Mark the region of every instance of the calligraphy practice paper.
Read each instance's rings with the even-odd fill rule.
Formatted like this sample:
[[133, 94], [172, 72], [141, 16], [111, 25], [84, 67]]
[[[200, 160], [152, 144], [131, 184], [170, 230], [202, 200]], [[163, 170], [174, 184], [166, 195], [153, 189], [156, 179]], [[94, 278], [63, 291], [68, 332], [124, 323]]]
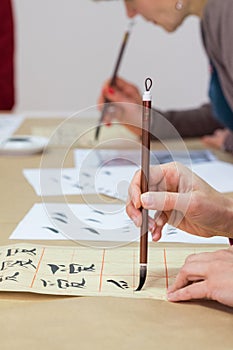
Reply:
[[91, 172], [87, 173], [83, 178], [83, 187], [80, 182], [79, 173], [76, 169], [72, 168], [60, 169], [52, 168], [50, 169], [24, 169], [23, 174], [34, 189], [37, 195], [49, 196], [72, 195], [78, 195], [84, 192], [87, 194], [90, 193], [95, 193], [95, 188], [93, 185], [93, 181], [91, 181]]
[[40, 204], [36, 203], [16, 228], [10, 237], [11, 239], [50, 240], [98, 241], [131, 242], [139, 239], [139, 230], [126, 214], [124, 205], [110, 204], [105, 205], [97, 204], [91, 204], [87, 205], [81, 204], [49, 203]]
[[[129, 185], [135, 173], [139, 168], [136, 166], [125, 166], [121, 165], [111, 166], [106, 165], [98, 168], [88, 168], [80, 169], [74, 168], [52, 169], [24, 169], [23, 173], [38, 195], [48, 196], [57, 195], [74, 195], [95, 194], [99, 193], [102, 194], [125, 201], [127, 200], [128, 190]], [[233, 191], [233, 183], [231, 180], [233, 177], [233, 165], [231, 164], [219, 161], [206, 162], [208, 163], [195, 164], [192, 166], [192, 170], [215, 189], [221, 192], [228, 192]]]
[[[172, 161], [178, 161], [189, 167], [204, 180], [217, 190], [221, 192], [229, 192], [233, 191], [233, 183], [231, 180], [233, 177], [233, 164], [216, 160], [215, 156], [209, 150], [204, 150], [202, 151], [191, 151], [188, 153], [181, 151], [175, 151], [171, 154], [167, 151], [152, 151], [150, 161], [151, 165], [162, 164]], [[92, 164], [93, 167], [100, 167], [104, 165], [104, 167], [111, 167], [112, 171], [115, 165], [120, 173], [122, 167], [126, 166], [129, 170], [131, 165], [136, 171], [140, 166], [140, 152], [135, 150], [98, 150], [76, 149], [74, 153], [76, 167], [84, 169]], [[125, 200], [121, 195], [120, 199]]]
[[127, 199], [128, 187], [133, 176], [138, 168], [129, 166], [125, 167], [120, 166], [116, 167], [112, 167], [102, 166], [104, 167], [92, 169], [94, 168], [77, 169], [75, 168], [51, 169], [24, 169], [23, 174], [34, 189], [37, 195], [49, 196], [62, 195], [76, 195], [102, 193], [112, 197], [121, 199], [125, 201]]
[[170, 225], [165, 225], [165, 226], [162, 232], [162, 236], [160, 240], [160, 242], [177, 242], [181, 243], [198, 244], [229, 244], [229, 242], [228, 238], [221, 236], [216, 236], [208, 238], [193, 235], [179, 229]]
[[0, 247], [0, 291], [28, 292], [59, 295], [96, 296], [106, 296], [136, 298], [141, 298], [166, 299], [166, 293], [167, 289], [173, 282], [178, 272], [188, 255], [195, 253], [215, 251], [217, 248], [197, 247], [168, 247], [162, 248], [155, 244], [150, 245], [149, 250], [148, 273], [145, 285], [141, 291], [136, 292], [135, 290], [138, 285], [139, 277], [139, 247], [133, 247], [129, 246], [113, 249], [92, 249], [78, 246], [70, 247], [59, 247], [32, 245], [27, 243]]
[[210, 162], [199, 164], [195, 164], [192, 166], [192, 170], [203, 179], [212, 186], [212, 187], [221, 192], [232, 192], [233, 190], [233, 164], [228, 163], [220, 161], [214, 161], [209, 163]]
[[[9, 239], [48, 240], [73, 240], [80, 241], [113, 242], [129, 242], [138, 241], [140, 236], [140, 232], [126, 214], [124, 205], [112, 204], [107, 205], [95, 204], [84, 205], [82, 204], [46, 203], [43, 204], [37, 203], [30, 210], [16, 228]], [[177, 242], [207, 244], [227, 244], [228, 240], [224, 237], [218, 237], [206, 238], [192, 235], [178, 229], [169, 225], [165, 225], [160, 242]], [[149, 242], [153, 238], [149, 234]], [[149, 214], [153, 217], [153, 211]]]
[[[141, 154], [139, 150], [113, 149], [74, 149], [74, 161], [76, 168], [82, 168], [108, 166], [135, 166], [140, 167], [141, 161]], [[151, 165], [168, 163], [169, 162], [176, 161], [187, 165], [194, 164], [198, 164], [204, 162], [210, 162], [216, 160], [216, 158], [213, 153], [208, 150], [173, 151], [156, 150], [158, 151], [151, 151], [151, 155], [150, 160]]]

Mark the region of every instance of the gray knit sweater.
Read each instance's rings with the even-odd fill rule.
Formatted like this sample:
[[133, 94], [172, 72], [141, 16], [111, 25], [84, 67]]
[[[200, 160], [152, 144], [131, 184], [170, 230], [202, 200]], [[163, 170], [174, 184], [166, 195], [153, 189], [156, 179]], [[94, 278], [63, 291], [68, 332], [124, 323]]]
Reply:
[[[233, 0], [208, 0], [204, 12], [203, 18], [201, 24], [202, 31], [205, 38], [204, 46], [208, 57], [217, 71], [223, 93], [230, 107], [233, 111]], [[166, 138], [173, 138], [174, 134], [169, 127], [164, 127], [170, 122], [182, 137], [199, 137], [204, 135], [211, 134], [218, 128], [224, 128], [224, 125], [219, 123], [214, 117], [212, 109], [210, 104], [206, 104], [197, 109], [178, 111], [173, 111], [161, 112], [167, 121], [165, 123], [162, 118], [158, 118], [158, 114], [154, 110], [151, 126], [152, 137], [163, 139]], [[233, 152], [233, 131], [225, 138], [224, 147], [225, 151]]]

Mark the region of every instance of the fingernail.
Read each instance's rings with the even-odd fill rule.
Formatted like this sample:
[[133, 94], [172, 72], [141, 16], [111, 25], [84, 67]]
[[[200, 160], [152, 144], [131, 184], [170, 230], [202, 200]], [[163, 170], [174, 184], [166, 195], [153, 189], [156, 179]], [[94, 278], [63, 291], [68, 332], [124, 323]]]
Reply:
[[114, 94], [114, 90], [111, 86], [110, 88], [109, 86], [108, 91], [110, 94]]
[[105, 125], [108, 127], [109, 127], [113, 124], [111, 122], [107, 122]]
[[161, 235], [156, 232], [154, 233], [153, 231], [152, 235], [152, 239], [155, 243], [156, 242], [159, 240], [160, 236]]
[[155, 225], [152, 223], [150, 223], [148, 224], [149, 230], [151, 233], [152, 235], [155, 229]]
[[145, 193], [141, 195], [141, 201], [144, 203], [142, 204], [150, 205], [152, 204], [152, 200], [150, 195], [147, 193]]
[[157, 226], [161, 227], [161, 225], [162, 227], [164, 223], [162, 219], [160, 218], [159, 217], [156, 221]]
[[167, 300], [171, 301], [175, 301], [176, 300], [175, 295], [175, 293], [167, 293]]

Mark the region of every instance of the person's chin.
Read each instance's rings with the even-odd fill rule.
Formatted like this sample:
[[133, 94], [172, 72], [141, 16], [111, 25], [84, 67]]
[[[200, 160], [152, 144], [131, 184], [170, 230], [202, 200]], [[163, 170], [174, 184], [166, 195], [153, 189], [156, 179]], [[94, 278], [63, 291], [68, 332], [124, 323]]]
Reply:
[[163, 26], [163, 28], [166, 32], [171, 33], [173, 33], [177, 28], [177, 26]]
[[175, 31], [176, 27], [169, 26], [163, 25], [155, 21], [151, 22], [155, 25], [160, 27], [166, 31], [166, 32], [171, 33]]

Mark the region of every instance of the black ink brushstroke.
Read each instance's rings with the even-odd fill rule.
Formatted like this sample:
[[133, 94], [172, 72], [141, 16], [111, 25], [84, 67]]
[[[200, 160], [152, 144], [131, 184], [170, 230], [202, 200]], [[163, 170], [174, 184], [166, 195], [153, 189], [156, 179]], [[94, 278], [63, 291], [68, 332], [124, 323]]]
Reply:
[[59, 212], [55, 212], [51, 214], [53, 215], [57, 215], [62, 217], [67, 218], [67, 215], [63, 213]]
[[61, 218], [57, 217], [52, 217], [52, 219], [59, 221], [63, 223], [68, 224], [68, 221], [65, 220]]
[[83, 190], [83, 186], [81, 186], [77, 183], [74, 183], [72, 186], [79, 189]]
[[71, 177], [67, 175], [63, 175], [62, 177], [67, 180], [71, 180]]
[[105, 215], [104, 212], [94, 209], [93, 212], [94, 212], [101, 215]]
[[58, 234], [59, 232], [59, 231], [53, 228], [49, 227], [41, 227], [49, 230], [50, 230], [54, 233]]
[[124, 288], [129, 288], [128, 283], [125, 281], [119, 281], [122, 285]]
[[165, 233], [168, 235], [176, 235], [177, 233], [177, 231], [175, 230], [170, 230]]
[[90, 177], [92, 176], [88, 173], [82, 172], [81, 175], [84, 175], [86, 177]]
[[99, 235], [100, 235], [100, 233], [94, 229], [89, 227], [85, 227], [82, 229], [87, 230], [92, 233]]
[[95, 271], [95, 264], [91, 264], [89, 267], [85, 267], [84, 266], [83, 271]]
[[51, 178], [51, 181], [57, 183], [58, 183], [58, 179], [56, 178]]
[[84, 220], [89, 221], [99, 223], [101, 224], [102, 222], [96, 219], [88, 218], [87, 218]]
[[124, 289], [119, 283], [114, 280], [110, 279], [106, 281], [112, 283], [113, 283], [113, 284], [122, 289]]

